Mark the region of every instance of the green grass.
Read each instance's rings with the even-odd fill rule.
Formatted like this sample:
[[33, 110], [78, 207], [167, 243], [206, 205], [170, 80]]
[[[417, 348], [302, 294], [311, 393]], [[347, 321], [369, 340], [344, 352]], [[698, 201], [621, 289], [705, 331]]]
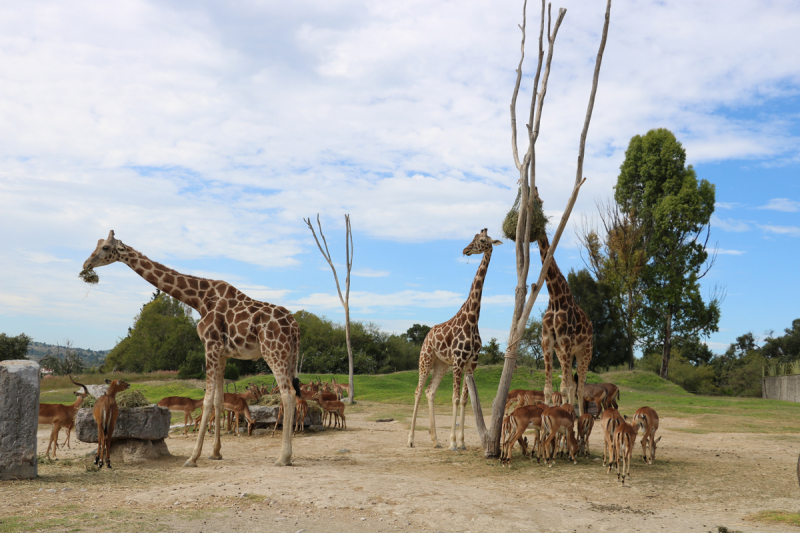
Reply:
[[794, 513], [790, 512], [769, 510], [770, 511], [761, 511], [757, 513], [749, 515], [745, 518], [748, 520], [768, 523], [773, 524], [782, 524], [800, 527], [800, 513]]
[[[800, 404], [759, 398], [713, 397], [694, 395], [652, 373], [643, 371], [617, 371], [599, 375], [590, 373], [587, 379], [588, 383], [611, 382], [620, 388], [620, 411], [631, 417], [636, 409], [646, 405], [656, 409], [660, 417], [689, 418], [693, 424], [676, 430], [693, 433], [730, 432], [790, 433], [800, 431]], [[373, 418], [394, 418], [401, 421], [405, 420], [404, 406], [412, 406], [419, 375], [415, 370], [384, 375], [355, 375], [356, 400], [387, 404], [386, 409], [380, 409]], [[148, 379], [152, 373], [131, 380], [133, 389], [139, 389], [149, 401], [156, 402], [167, 396], [185, 396], [198, 399], [203, 397], [203, 388], [191, 382], [175, 380], [157, 384]], [[485, 415], [495, 396], [502, 371], [502, 366], [480, 366], [476, 371], [475, 380]], [[526, 368], [519, 368], [513, 378], [511, 388], [543, 390], [545, 374], [541, 371], [532, 372]], [[41, 402], [53, 402], [72, 403], [74, 386], [67, 379], [63, 389], [50, 392], [49, 386], [56, 380], [48, 380], [41, 395]], [[435, 403], [440, 406], [450, 406], [452, 399], [452, 373], [448, 371], [439, 387]], [[271, 386], [273, 379], [271, 375], [245, 377], [236, 382], [236, 390], [242, 392], [249, 382]], [[334, 376], [338, 382], [347, 383], [347, 375], [314, 375], [304, 374], [299, 377], [304, 382], [319, 378], [328, 382]], [[560, 376], [555, 372], [553, 382], [554, 391], [560, 387]], [[173, 423], [183, 422], [183, 415], [174, 415]], [[358, 404], [348, 409], [358, 409]]]

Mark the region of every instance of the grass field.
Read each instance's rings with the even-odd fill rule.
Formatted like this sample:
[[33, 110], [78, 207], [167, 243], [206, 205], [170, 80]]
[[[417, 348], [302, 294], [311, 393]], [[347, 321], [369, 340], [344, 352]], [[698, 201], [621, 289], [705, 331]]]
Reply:
[[[800, 431], [800, 404], [755, 398], [713, 397], [694, 395], [652, 373], [641, 371], [625, 371], [600, 374], [589, 373], [588, 383], [611, 382], [620, 388], [620, 411], [630, 417], [637, 408], [646, 405], [655, 408], [660, 416], [689, 419], [692, 424], [676, 430], [694, 433], [725, 432], [754, 432], [779, 433]], [[416, 370], [385, 375], [355, 375], [356, 400], [387, 404], [386, 414], [396, 413], [395, 418], [402, 418], [407, 406], [413, 405], [418, 376]], [[167, 396], [185, 396], [197, 399], [203, 397], [203, 383], [199, 381], [183, 381], [170, 374], [151, 374], [141, 375], [113, 374], [114, 379], [125, 379], [154, 403]], [[485, 415], [495, 396], [502, 369], [501, 365], [477, 368], [474, 378]], [[75, 388], [66, 377], [43, 381], [40, 401], [44, 403], [72, 403], [75, 398], [72, 393]], [[511, 388], [532, 389], [544, 389], [544, 372], [520, 368], [515, 374]], [[452, 373], [447, 373], [439, 388], [435, 405], [450, 406], [452, 395]], [[236, 383], [236, 390], [240, 392], [250, 383], [272, 385], [272, 375], [245, 376]], [[303, 375], [299, 378], [304, 382], [319, 378], [328, 382], [334, 376], [338, 382], [347, 383], [347, 375]], [[88, 383], [101, 383], [107, 375], [77, 376], [76, 381]], [[560, 376], [554, 375], [554, 390], [560, 387]], [[424, 397], [420, 406], [427, 410]]]

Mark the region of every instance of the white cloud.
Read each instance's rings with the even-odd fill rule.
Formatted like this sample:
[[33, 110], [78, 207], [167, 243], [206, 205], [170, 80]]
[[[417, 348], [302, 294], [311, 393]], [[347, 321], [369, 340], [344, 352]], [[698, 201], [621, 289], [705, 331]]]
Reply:
[[715, 254], [722, 255], [733, 255], [737, 256], [745, 254], [746, 252], [738, 250], [717, 249]]
[[763, 209], [779, 211], [786, 212], [796, 212], [800, 210], [800, 202], [791, 200], [786, 198], [776, 198], [771, 200], [765, 205], [758, 208]]
[[718, 228], [724, 231], [731, 232], [745, 232], [750, 230], [750, 226], [748, 222], [740, 220], [730, 219], [731, 218], [726, 219], [712, 214], [711, 221], [712, 227]]
[[[439, 290], [427, 292], [423, 291], [406, 290], [388, 294], [383, 294], [361, 291], [350, 291], [350, 308], [383, 308], [418, 307], [435, 308], [455, 306], [459, 307], [466, 300], [466, 295], [448, 291]], [[338, 295], [330, 293], [314, 293], [287, 304], [294, 308], [302, 308], [321, 309], [341, 307]]]
[[715, 208], [718, 209], [732, 209], [736, 208], [741, 207], [741, 204], [734, 202], [716, 202], [715, 204]]
[[780, 235], [792, 236], [793, 237], [800, 236], [800, 227], [796, 226], [788, 226], [766, 225], [758, 225], [761, 229], [769, 233]]

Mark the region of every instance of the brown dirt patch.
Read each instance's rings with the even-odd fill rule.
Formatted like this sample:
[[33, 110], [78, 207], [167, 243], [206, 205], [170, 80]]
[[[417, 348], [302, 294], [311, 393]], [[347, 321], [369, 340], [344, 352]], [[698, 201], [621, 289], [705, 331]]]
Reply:
[[[401, 417], [409, 415], [410, 407], [363, 403], [348, 411], [348, 431], [331, 430], [297, 436], [294, 441], [294, 468], [273, 468], [280, 446], [280, 436], [237, 437], [222, 435], [222, 461], [208, 461], [212, 440], [207, 436], [198, 468], [181, 468], [196, 439], [179, 436], [166, 440], [173, 456], [137, 466], [117, 464], [112, 471], [86, 472], [84, 455], [96, 446], [72, 441], [72, 450], [59, 451], [59, 459], [71, 458], [72, 464], [40, 465], [38, 480], [0, 483], [0, 531], [42, 530], [125, 531], [308, 531], [385, 531], [408, 530], [457, 531], [715, 531], [719, 525], [742, 531], [780, 531], [787, 526], [763, 525], [743, 520], [746, 515], [769, 509], [800, 512], [800, 492], [796, 475], [800, 436], [792, 434], [687, 433], [687, 419], [662, 419], [657, 460], [651, 467], [635, 456], [629, 481], [624, 488], [594, 459], [602, 455], [602, 436], [597, 427], [590, 440], [593, 459], [580, 459], [578, 465], [559, 460], [552, 469], [520, 457], [518, 447], [510, 469], [482, 457], [473, 423], [467, 423], [467, 452], [455, 452], [432, 448], [426, 431], [416, 430], [416, 448], [407, 448], [408, 423], [404, 420], [382, 423], [373, 420], [390, 412]], [[437, 419], [440, 441], [448, 442], [449, 418], [443, 411]], [[50, 427], [40, 427], [40, 450], [45, 450]]]

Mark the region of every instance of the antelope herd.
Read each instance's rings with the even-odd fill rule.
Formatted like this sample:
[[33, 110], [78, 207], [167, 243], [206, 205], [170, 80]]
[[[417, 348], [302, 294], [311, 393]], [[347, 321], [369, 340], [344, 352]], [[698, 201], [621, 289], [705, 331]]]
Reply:
[[[603, 466], [607, 466], [607, 473], [611, 472], [612, 467], [616, 469], [618, 480], [624, 485], [626, 479], [630, 477], [630, 463], [638, 431], [642, 432], [642, 456], [645, 463], [652, 465], [655, 458], [656, 443], [661, 439], [655, 437], [659, 421], [656, 411], [650, 407], [642, 407], [636, 411], [631, 423], [618, 410], [619, 388], [610, 383], [584, 384], [583, 413], [576, 422], [574, 406], [568, 403], [562, 403], [562, 395], [556, 392], [551, 396], [552, 405], [546, 404], [543, 391], [517, 389], [509, 392], [502, 428], [501, 463], [505, 466], [510, 463], [514, 444], [520, 443], [523, 456], [536, 457], [538, 464], [541, 459], [552, 468], [556, 455], [566, 455], [576, 465], [578, 456], [589, 457], [589, 440], [596, 417], [603, 432]], [[524, 435], [528, 429], [533, 431], [534, 442], [528, 453], [528, 439]], [[594, 416], [587, 411], [590, 402], [596, 405], [598, 414]]]

